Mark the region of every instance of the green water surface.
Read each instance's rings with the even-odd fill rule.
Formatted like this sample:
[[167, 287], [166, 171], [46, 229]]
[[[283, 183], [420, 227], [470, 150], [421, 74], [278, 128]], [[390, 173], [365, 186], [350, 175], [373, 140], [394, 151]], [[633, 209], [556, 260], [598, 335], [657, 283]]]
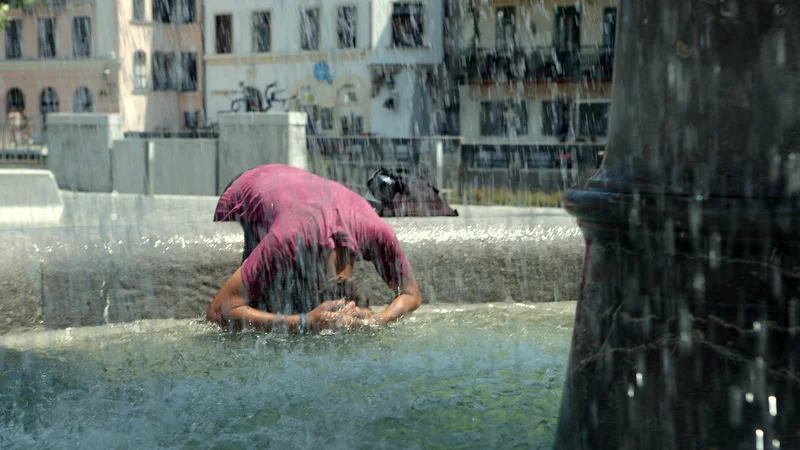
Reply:
[[250, 333], [228, 334], [194, 321], [151, 321], [131, 324], [0, 337], [0, 448], [228, 449], [241, 448], [445, 449], [550, 448], [554, 434], [574, 315], [574, 303], [526, 305], [424, 306], [410, 317], [386, 329], [354, 333], [292, 337]]

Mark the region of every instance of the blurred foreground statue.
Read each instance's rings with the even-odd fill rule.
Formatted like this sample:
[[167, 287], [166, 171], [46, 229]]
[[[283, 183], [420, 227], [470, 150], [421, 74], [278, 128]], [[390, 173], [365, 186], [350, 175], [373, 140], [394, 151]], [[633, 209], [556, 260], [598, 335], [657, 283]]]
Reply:
[[607, 153], [601, 169], [583, 186], [566, 192], [564, 207], [577, 218], [587, 241], [586, 261], [556, 441], [557, 449], [800, 449], [800, 417], [793, 402], [800, 400], [800, 302], [800, 10], [800, 2], [780, 0], [680, 0], [660, 1], [620, 0], [615, 72]]

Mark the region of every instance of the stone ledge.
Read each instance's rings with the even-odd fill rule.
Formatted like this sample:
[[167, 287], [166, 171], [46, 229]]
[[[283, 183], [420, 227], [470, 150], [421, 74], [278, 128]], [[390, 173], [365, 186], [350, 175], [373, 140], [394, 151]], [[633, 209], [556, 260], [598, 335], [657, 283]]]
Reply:
[[[0, 245], [7, 249], [0, 264], [0, 310], [7, 319], [0, 322], [0, 334], [33, 329], [54, 329], [125, 322], [146, 319], [181, 319], [202, 318], [208, 305], [220, 286], [241, 263], [242, 233], [238, 224], [201, 222], [178, 224], [137, 224], [72, 228], [48, 228], [0, 233]], [[539, 217], [487, 218], [462, 219], [454, 218], [389, 219], [395, 228], [421, 285], [425, 303], [536, 302], [577, 300], [584, 247], [580, 232], [572, 220], [561, 215]], [[354, 274], [373, 305], [384, 305], [392, 299], [392, 294], [369, 263], [359, 263]]]

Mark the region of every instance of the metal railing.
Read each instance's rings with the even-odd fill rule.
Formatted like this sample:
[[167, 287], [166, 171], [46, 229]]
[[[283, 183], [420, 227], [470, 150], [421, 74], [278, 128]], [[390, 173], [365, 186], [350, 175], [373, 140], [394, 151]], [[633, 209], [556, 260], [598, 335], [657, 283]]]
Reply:
[[[313, 136], [306, 138], [310, 164], [312, 171], [344, 184], [356, 192], [364, 193], [366, 189], [366, 179], [381, 167], [393, 169], [405, 169], [432, 181], [436, 179], [437, 158], [436, 153], [436, 144], [441, 143], [445, 155], [457, 155], [460, 144], [460, 137], [444, 137], [434, 136], [394, 138], [362, 136], [346, 137], [334, 137]], [[454, 173], [457, 168], [451, 168]]]
[[172, 138], [177, 139], [219, 139], [219, 130], [212, 128], [204, 128], [204, 129], [165, 131], [133, 132], [125, 132], [123, 137], [134, 139], [134, 138], [143, 139], [168, 139]]
[[7, 122], [5, 123], [0, 123], [0, 149], [26, 149], [39, 148], [43, 146], [46, 139], [43, 131], [33, 129], [33, 127], [15, 126]]
[[456, 67], [458, 77], [467, 82], [480, 82], [505, 80], [518, 80], [541, 81], [549, 80], [576, 81], [585, 79], [610, 80], [613, 76], [614, 49], [595, 47], [582, 47], [578, 50], [562, 50], [549, 46], [538, 47], [490, 48], [482, 48], [462, 51]]
[[497, 145], [462, 145], [461, 150], [461, 163], [463, 168], [471, 170], [492, 169], [515, 169], [522, 170], [571, 168], [575, 165], [588, 168], [596, 168], [600, 165], [605, 146], [593, 144], [501, 144]]

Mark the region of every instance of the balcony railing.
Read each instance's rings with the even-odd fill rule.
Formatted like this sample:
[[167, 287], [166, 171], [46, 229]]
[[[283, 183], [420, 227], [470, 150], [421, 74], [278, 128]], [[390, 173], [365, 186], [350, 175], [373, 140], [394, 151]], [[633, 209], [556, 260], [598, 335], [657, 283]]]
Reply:
[[457, 74], [461, 81], [467, 83], [497, 82], [517, 80], [530, 81], [577, 81], [585, 79], [602, 80], [611, 80], [613, 73], [614, 50], [596, 47], [582, 47], [578, 50], [562, 50], [547, 46], [540, 47], [490, 48], [479, 48], [475, 50], [466, 50], [462, 52], [456, 66]]

